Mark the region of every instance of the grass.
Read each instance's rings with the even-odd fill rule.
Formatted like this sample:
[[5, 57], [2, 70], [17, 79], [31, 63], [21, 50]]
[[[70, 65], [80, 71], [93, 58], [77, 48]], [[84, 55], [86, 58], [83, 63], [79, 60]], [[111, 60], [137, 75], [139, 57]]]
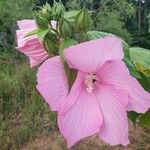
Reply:
[[25, 60], [19, 59], [19, 60], [9, 54], [1, 54], [0, 57], [0, 114], [0, 146], [2, 150], [8, 149], [11, 144], [12, 149], [17, 149], [23, 144], [32, 138], [33, 138], [40, 134], [48, 134], [56, 128], [56, 122], [55, 113], [51, 112], [46, 104], [37, 91], [35, 87], [36, 83], [36, 73], [37, 69], [31, 69], [27, 63], [25, 63]]

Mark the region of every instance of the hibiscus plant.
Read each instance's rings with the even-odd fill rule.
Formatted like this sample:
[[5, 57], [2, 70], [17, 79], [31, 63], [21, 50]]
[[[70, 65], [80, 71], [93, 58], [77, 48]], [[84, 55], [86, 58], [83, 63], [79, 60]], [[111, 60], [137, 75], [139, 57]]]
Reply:
[[70, 147], [83, 138], [96, 134], [104, 141], [112, 145], [120, 144], [125, 145], [129, 144], [128, 133], [128, 124], [129, 118], [135, 125], [140, 124], [147, 127], [150, 127], [150, 112], [148, 111], [150, 107], [150, 93], [148, 92], [150, 89], [150, 51], [137, 47], [130, 47], [121, 37], [108, 33], [90, 30], [92, 22], [91, 15], [92, 12], [90, 12], [84, 8], [76, 11], [66, 11], [61, 1], [57, 2], [55, 0], [52, 7], [47, 3], [38, 11], [34, 20], [22, 20], [17, 22], [19, 28], [17, 31], [17, 41], [18, 45], [17, 49], [29, 57], [31, 68], [38, 65], [37, 80], [37, 89], [50, 107], [51, 111], [56, 111], [58, 116], [58, 124], [60, 131], [66, 140], [68, 147]]

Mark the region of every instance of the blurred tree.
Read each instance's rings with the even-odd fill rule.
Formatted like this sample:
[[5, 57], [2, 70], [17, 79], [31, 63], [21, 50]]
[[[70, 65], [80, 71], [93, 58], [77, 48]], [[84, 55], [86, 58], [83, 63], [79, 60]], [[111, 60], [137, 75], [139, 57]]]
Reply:
[[66, 2], [66, 7], [72, 10], [79, 8], [85, 7], [91, 11], [93, 10], [97, 10], [99, 7], [100, 0], [68, 0], [67, 4]]
[[126, 0], [101, 0], [100, 3], [100, 10], [103, 11], [114, 12], [118, 15], [120, 19], [124, 20], [128, 20], [126, 19], [130, 18], [135, 15], [135, 9], [133, 3], [130, 3]]
[[127, 42], [131, 44], [132, 39], [131, 36], [131, 35], [126, 28], [125, 25], [124, 21], [121, 21], [118, 16], [115, 12], [109, 12], [101, 11], [103, 12], [99, 12], [96, 17], [94, 23], [95, 21], [95, 24], [93, 28], [93, 30], [98, 30], [106, 32], [108, 32], [112, 33], [121, 37]]
[[95, 19], [95, 21], [94, 21], [96, 29], [99, 30], [107, 32], [110, 32], [117, 35], [121, 37], [125, 40], [131, 44], [131, 35], [126, 28], [126, 21], [131, 18], [135, 16], [135, 9], [132, 3], [127, 2], [129, 1], [123, 0], [101, 0], [99, 4], [100, 6], [98, 9]]
[[[38, 0], [36, 1], [37, 5], [43, 6], [41, 5], [43, 5], [47, 2], [48, 3], [52, 6], [53, 2], [53, 0]], [[65, 6], [65, 4], [66, 4], [68, 0], [61, 0]], [[55, 0], [58, 2], [60, 0]]]
[[128, 0], [133, 3], [136, 9], [136, 17], [133, 18], [133, 16], [130, 20], [129, 19], [126, 23], [128, 29], [132, 35], [134, 40], [133, 41], [133, 45], [144, 47], [149, 49], [150, 47], [150, 34], [148, 32], [149, 28], [148, 23], [148, 14], [150, 11], [150, 1], [148, 0]]

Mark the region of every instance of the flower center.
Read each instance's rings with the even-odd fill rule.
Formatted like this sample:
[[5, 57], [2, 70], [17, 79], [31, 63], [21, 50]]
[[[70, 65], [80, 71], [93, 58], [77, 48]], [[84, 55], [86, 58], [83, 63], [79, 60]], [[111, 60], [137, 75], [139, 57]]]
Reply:
[[84, 81], [86, 88], [86, 90], [90, 93], [94, 90], [94, 86], [96, 81], [100, 81], [99, 80], [95, 74], [91, 74], [89, 73], [85, 75], [85, 80]]

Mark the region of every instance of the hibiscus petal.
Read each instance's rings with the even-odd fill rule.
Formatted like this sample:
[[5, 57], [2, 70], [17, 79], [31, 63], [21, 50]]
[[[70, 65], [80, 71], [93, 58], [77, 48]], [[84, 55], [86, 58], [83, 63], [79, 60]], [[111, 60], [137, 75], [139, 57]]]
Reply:
[[128, 133], [128, 123], [126, 111], [124, 106], [121, 100], [128, 99], [127, 95], [122, 93], [121, 93], [112, 87], [108, 86], [103, 86], [101, 85], [99, 90], [96, 93], [95, 91], [95, 95], [97, 95], [97, 99], [99, 103], [102, 112], [103, 118], [103, 124], [100, 131], [99, 136], [106, 142], [112, 145], [116, 145], [120, 144], [125, 145], [129, 144]]
[[37, 27], [35, 20], [30, 19], [27, 19], [23, 20], [17, 21], [17, 25], [18, 25], [20, 29], [24, 29], [35, 28]]
[[130, 84], [132, 85], [132, 89], [129, 91], [130, 95], [129, 96], [130, 100], [127, 106], [127, 110], [129, 111], [133, 111], [132, 110], [137, 112], [140, 113], [145, 113], [150, 107], [150, 93], [149, 93], [143, 89], [143, 87], [139, 84], [137, 80], [133, 78], [130, 79]]
[[84, 138], [90, 136], [99, 132], [102, 122], [102, 117], [99, 106], [96, 99], [95, 95], [93, 93], [89, 94], [86, 90], [82, 90], [74, 105], [68, 110], [66, 114], [62, 115], [58, 115], [58, 122], [60, 130], [63, 135], [67, 140], [68, 146], [69, 148], [75, 144], [75, 143]]
[[150, 93], [149, 93], [143, 89], [143, 87], [139, 84], [137, 80], [131, 76], [128, 70], [128, 69], [122, 61], [112, 61], [104, 64], [101, 68], [98, 73], [101, 79], [101, 83], [102, 82], [113, 85], [116, 87], [121, 89], [125, 91], [124, 92], [128, 93], [129, 99], [127, 110], [131, 110], [135, 111], [139, 113], [143, 113], [147, 111], [150, 107]]
[[17, 30], [16, 33], [17, 37], [17, 41], [18, 47], [23, 47], [26, 43], [28, 41], [32, 39], [34, 39], [38, 37], [34, 35], [35, 36], [31, 36], [25, 37], [27, 34], [28, 33], [32, 31], [32, 29], [20, 29], [22, 30]]
[[48, 58], [48, 54], [47, 53], [44, 49], [42, 45], [39, 41], [38, 39], [34, 39], [27, 41], [25, 45], [23, 47], [19, 47], [15, 48], [17, 49], [21, 52], [28, 56], [30, 60], [30, 67], [33, 67], [39, 64]]
[[[48, 58], [48, 53], [45, 51], [43, 46], [38, 39], [36, 35], [31, 36], [27, 37], [25, 37], [27, 33], [31, 32], [34, 28], [27, 28], [29, 29], [25, 29], [17, 30], [17, 37], [18, 47], [16, 49], [28, 56], [30, 60], [30, 66], [33, 67], [39, 64]], [[20, 25], [21, 27], [23, 26], [21, 25]], [[21, 23], [23, 24], [22, 21]]]
[[103, 38], [82, 43], [75, 46], [72, 46], [66, 49], [64, 54], [66, 59], [69, 64], [70, 67], [84, 72], [95, 72], [108, 60], [114, 60], [119, 59], [119, 60], [123, 59], [123, 52], [122, 41], [114, 36], [108, 36]]
[[78, 72], [78, 74], [74, 83], [70, 91], [69, 95], [67, 95], [67, 96], [64, 100], [59, 110], [59, 114], [61, 114], [61, 115], [66, 113], [74, 104], [79, 96], [81, 91], [83, 87], [83, 83], [84, 73]]
[[51, 58], [45, 61], [41, 66], [38, 71], [37, 75], [37, 79], [38, 85], [37, 83], [37, 88], [40, 93], [44, 98], [49, 105], [53, 111], [57, 111], [59, 108], [63, 99], [68, 93], [68, 89], [67, 80], [65, 74], [64, 69], [59, 56], [57, 56], [52, 58]]

